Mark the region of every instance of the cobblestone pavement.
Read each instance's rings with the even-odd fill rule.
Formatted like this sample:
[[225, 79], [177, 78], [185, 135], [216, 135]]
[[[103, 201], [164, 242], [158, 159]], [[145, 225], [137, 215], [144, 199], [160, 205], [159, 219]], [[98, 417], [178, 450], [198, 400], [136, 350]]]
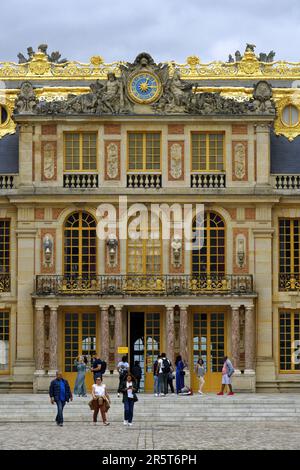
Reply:
[[41, 450], [50, 449], [81, 449], [85, 450], [92, 449], [98, 449], [113, 450], [117, 449], [158, 450], [229, 449], [300, 449], [300, 427], [298, 423], [282, 422], [252, 423], [234, 423], [230, 425], [223, 423], [199, 423], [182, 427], [174, 426], [143, 424], [139, 423], [130, 428], [126, 428], [122, 424], [112, 423], [108, 428], [100, 424], [96, 426], [85, 423], [65, 423], [64, 427], [59, 428], [53, 423], [6, 423], [0, 424], [0, 450], [37, 449]]

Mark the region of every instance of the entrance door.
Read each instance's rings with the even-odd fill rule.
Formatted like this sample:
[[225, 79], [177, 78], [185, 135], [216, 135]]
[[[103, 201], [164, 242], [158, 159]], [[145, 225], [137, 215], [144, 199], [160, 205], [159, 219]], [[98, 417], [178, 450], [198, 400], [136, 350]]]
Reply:
[[160, 351], [161, 343], [160, 335], [161, 329], [160, 320], [161, 322], [160, 313], [154, 312], [129, 312], [129, 326], [128, 330], [129, 334], [129, 355], [130, 367], [134, 366], [134, 361], [139, 361], [143, 372], [141, 383], [141, 390], [148, 392], [153, 391], [153, 364], [157, 357]]
[[[223, 358], [226, 353], [226, 315], [224, 311], [219, 311], [204, 312], [206, 311], [199, 313], [193, 312], [193, 361], [194, 367], [200, 356], [204, 360], [206, 368], [205, 384], [204, 391], [218, 391], [221, 386], [221, 372], [223, 364]], [[198, 390], [198, 380], [193, 367], [192, 385], [194, 390]]]
[[[89, 367], [92, 354], [96, 351], [96, 344], [97, 339], [96, 335], [97, 329], [97, 313], [65, 313], [64, 318], [64, 343], [63, 347], [64, 355], [64, 376], [69, 382], [71, 388], [73, 391], [77, 373], [77, 369], [74, 362], [77, 357], [81, 355], [86, 356], [88, 360], [88, 365]], [[89, 392], [93, 383], [93, 375], [91, 372], [87, 372], [85, 382]]]

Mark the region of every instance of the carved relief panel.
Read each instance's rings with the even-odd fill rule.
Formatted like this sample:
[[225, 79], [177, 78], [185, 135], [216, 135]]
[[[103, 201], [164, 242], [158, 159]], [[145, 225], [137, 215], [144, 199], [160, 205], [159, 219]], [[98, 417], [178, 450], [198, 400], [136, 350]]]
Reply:
[[248, 181], [248, 148], [247, 141], [232, 141], [232, 177], [233, 181]]
[[105, 141], [105, 180], [120, 180], [120, 141]]
[[41, 177], [42, 181], [52, 181], [57, 179], [57, 145], [56, 141], [42, 141], [42, 161], [41, 170], [42, 174]]
[[180, 181], [184, 179], [184, 141], [168, 141], [168, 164], [169, 168], [168, 175], [168, 179], [172, 181]]

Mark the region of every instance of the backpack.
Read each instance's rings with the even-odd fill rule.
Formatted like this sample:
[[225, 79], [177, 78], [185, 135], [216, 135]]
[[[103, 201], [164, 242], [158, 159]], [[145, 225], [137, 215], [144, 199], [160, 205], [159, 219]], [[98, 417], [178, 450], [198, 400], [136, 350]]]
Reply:
[[163, 373], [165, 373], [166, 374], [171, 372], [171, 366], [170, 362], [167, 358], [163, 358], [162, 361], [162, 369]]
[[101, 370], [100, 371], [102, 375], [104, 375], [107, 368], [107, 364], [106, 361], [102, 360], [101, 366]]

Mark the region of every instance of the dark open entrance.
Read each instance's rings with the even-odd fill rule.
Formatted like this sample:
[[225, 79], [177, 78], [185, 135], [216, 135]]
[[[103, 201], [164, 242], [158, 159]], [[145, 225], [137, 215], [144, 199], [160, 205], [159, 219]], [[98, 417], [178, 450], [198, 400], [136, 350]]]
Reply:
[[145, 359], [145, 343], [144, 339], [145, 323], [145, 316], [143, 312], [130, 312], [130, 317], [129, 346], [129, 358], [130, 370], [133, 366], [135, 361], [139, 361], [143, 372], [142, 378], [140, 384], [140, 389], [144, 391], [144, 381]]

